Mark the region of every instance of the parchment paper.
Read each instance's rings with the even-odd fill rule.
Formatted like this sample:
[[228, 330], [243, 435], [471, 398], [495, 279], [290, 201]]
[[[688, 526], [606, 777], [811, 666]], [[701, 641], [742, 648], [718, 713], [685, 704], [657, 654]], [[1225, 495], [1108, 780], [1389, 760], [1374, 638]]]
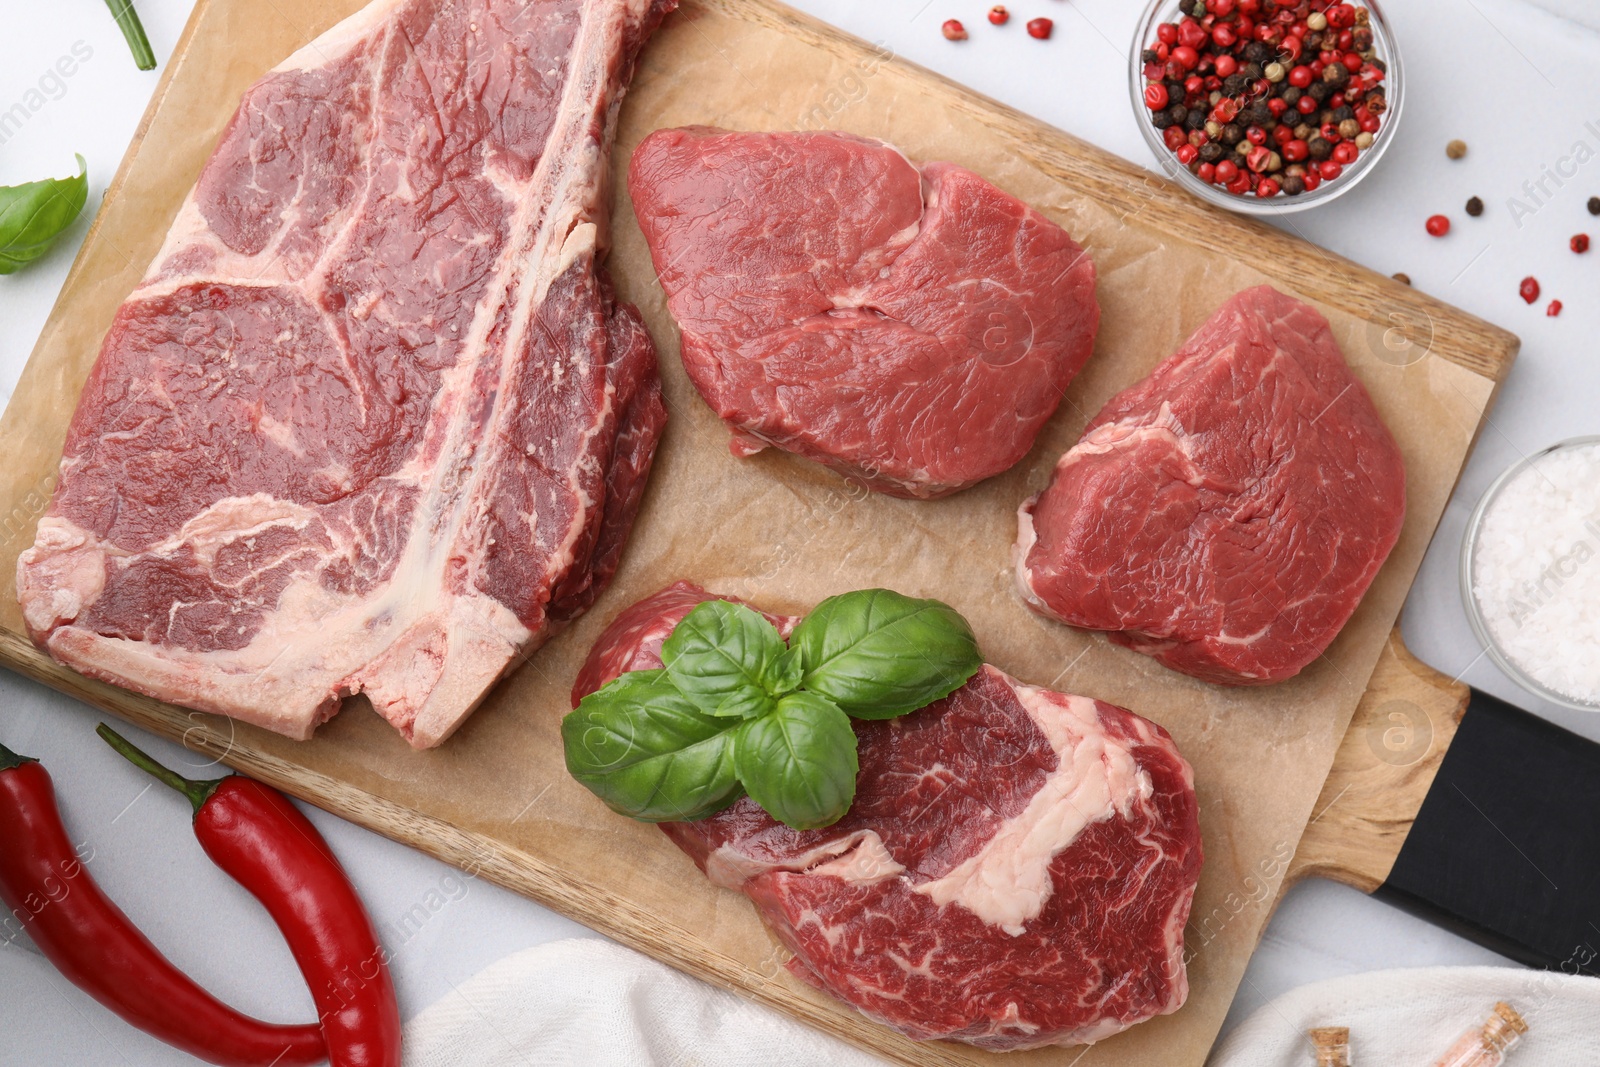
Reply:
[[[613, 273], [622, 296], [640, 305], [658, 343], [671, 418], [633, 540], [614, 584], [587, 616], [530, 658], [441, 750], [417, 754], [358, 700], [304, 745], [193, 714], [223, 738], [301, 765], [540, 858], [582, 884], [640, 906], [692, 950], [743, 962], [746, 988], [795, 1003], [829, 1003], [781, 970], [784, 957], [742, 896], [714, 889], [656, 829], [614, 816], [565, 774], [557, 730], [578, 665], [598, 632], [619, 609], [678, 577], [797, 613], [829, 594], [876, 584], [949, 601], [972, 621], [989, 661], [1024, 680], [1117, 702], [1166, 725], [1196, 769], [1207, 860], [1188, 935], [1192, 996], [1186, 1008], [1093, 1048], [1007, 1054], [1007, 1064], [1199, 1065], [1219, 1026], [1330, 764], [1449, 494], [1493, 383], [1437, 354], [1396, 357], [1392, 322], [1324, 306], [1347, 357], [1399, 441], [1409, 472], [1408, 518], [1400, 543], [1352, 621], [1326, 656], [1290, 683], [1233, 691], [1186, 679], [1141, 656], [1034, 616], [1014, 594], [1009, 560], [1017, 503], [1043, 485], [1053, 464], [1103, 402], [1166, 356], [1230, 294], [1266, 279], [1249, 264], [1179, 242], [1132, 213], [1108, 210], [1028, 162], [1015, 144], [970, 110], [948, 106], [924, 75], [867, 46], [848, 56], [777, 28], [770, 8], [755, 21], [692, 6], [672, 18], [648, 50], [624, 112], [616, 156]], [[755, 129], [838, 128], [889, 140], [918, 160], [946, 159], [970, 167], [1059, 220], [1096, 259], [1103, 319], [1095, 355], [1028, 458], [1011, 472], [942, 502], [910, 502], [864, 493], [818, 467], [773, 451], [740, 461], [727, 454], [725, 429], [693, 392], [678, 361], [677, 339], [621, 181], [631, 149], [652, 129], [694, 122]], [[115, 307], [136, 282], [244, 88], [270, 66], [359, 4], [356, 0], [202, 0], [156, 119], [132, 153], [0, 427], [0, 625], [21, 632], [13, 566], [49, 496], [66, 423]], [[870, 1043], [909, 1062], [988, 1063], [996, 1057], [947, 1044], [919, 1049], [876, 1027]], [[1350, 269], [1306, 248], [1307, 276]]]

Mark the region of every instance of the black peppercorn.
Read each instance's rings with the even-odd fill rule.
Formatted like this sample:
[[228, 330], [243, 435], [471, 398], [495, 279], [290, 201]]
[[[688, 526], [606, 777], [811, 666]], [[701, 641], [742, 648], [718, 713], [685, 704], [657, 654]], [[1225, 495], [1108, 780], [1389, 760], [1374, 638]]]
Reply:
[[1484, 212], [1484, 204], [1480, 197], [1474, 196], [1467, 201], [1465, 207], [1466, 213], [1472, 217], [1480, 217]]
[[1347, 104], [1338, 108], [1333, 109], [1331, 117], [1331, 121], [1338, 123], [1354, 118], [1354, 109]]
[[1275, 118], [1270, 108], [1265, 103], [1257, 102], [1240, 113], [1239, 118], [1240, 123], [1246, 127], [1255, 126], [1265, 129], [1274, 124]]
[[1302, 90], [1292, 85], [1289, 85], [1279, 94], [1289, 107], [1295, 107], [1304, 94]]
[[1144, 49], [1141, 53], [1141, 62], [1145, 64], [1159, 63], [1162, 62], [1158, 52], [1153, 49]]
[[1315, 52], [1319, 50], [1323, 40], [1323, 33], [1316, 31], [1312, 31], [1307, 33], [1303, 39], [1304, 50], [1308, 52]]
[[1150, 119], [1153, 126], [1158, 130], [1166, 130], [1174, 124], [1167, 110], [1152, 112]]
[[1224, 126], [1220, 138], [1225, 145], [1231, 146], [1236, 145], [1244, 139], [1246, 133], [1240, 124], [1231, 123]]
[[1311, 158], [1320, 162], [1330, 158], [1333, 151], [1333, 145], [1319, 135], [1312, 138], [1308, 143], [1308, 151]]
[[1291, 175], [1284, 178], [1282, 184], [1282, 191], [1289, 196], [1297, 196], [1305, 192], [1306, 187], [1304, 179], [1300, 176], [1296, 175]]
[[[1380, 58], [1374, 58], [1370, 62], [1377, 70], [1388, 73], [1388, 65], [1386, 61]], [[1382, 87], [1380, 86], [1373, 91], [1381, 91]]]
[[1198, 158], [1203, 163], [1214, 163], [1219, 162], [1226, 152], [1223, 146], [1215, 141], [1211, 141], [1200, 147]]
[[1587, 206], [1588, 210], [1591, 215], [1600, 216], [1600, 196], [1588, 198]]
[[1274, 54], [1274, 50], [1262, 41], [1252, 41], [1245, 48], [1243, 54], [1246, 61], [1250, 63], [1261, 64], [1270, 61]]
[[1250, 62], [1240, 67], [1238, 72], [1245, 76], [1248, 82], [1254, 82], [1261, 79], [1264, 75], [1264, 69], [1261, 64], [1254, 62]]
[[1182, 125], [1187, 120], [1188, 114], [1188, 109], [1181, 103], [1176, 103], [1167, 109], [1167, 114], [1173, 125]]
[[1340, 87], [1346, 84], [1350, 78], [1350, 71], [1341, 63], [1330, 63], [1324, 68], [1322, 77], [1323, 81], [1336, 87]]
[[1198, 108], [1190, 110], [1185, 120], [1185, 128], [1191, 131], [1203, 130], [1207, 122], [1207, 117], [1206, 112]]
[[1225, 96], [1232, 97], [1237, 97], [1242, 95], [1249, 85], [1251, 79], [1240, 73], [1236, 73], [1224, 79], [1222, 89]]
[[[1318, 80], [1313, 82], [1307, 91], [1319, 104], [1327, 101], [1336, 91], [1332, 85], [1325, 81]], [[1326, 69], [1333, 69], [1332, 66]]]

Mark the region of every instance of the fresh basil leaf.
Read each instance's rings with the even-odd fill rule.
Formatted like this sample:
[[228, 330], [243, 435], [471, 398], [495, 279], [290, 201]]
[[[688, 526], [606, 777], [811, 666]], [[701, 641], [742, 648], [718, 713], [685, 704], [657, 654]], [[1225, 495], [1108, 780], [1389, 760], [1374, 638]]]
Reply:
[[735, 770], [734, 745], [739, 720], [708, 718], [675, 688], [663, 670], [628, 672], [587, 697], [562, 722], [561, 732], [568, 771], [616, 812], [636, 819], [654, 822], [700, 819], [726, 807], [742, 795]]
[[719, 718], [733, 717], [747, 719], [754, 718], [770, 713], [774, 707], [774, 697], [764, 689], [746, 687], [735, 690], [722, 700], [710, 714]]
[[737, 772], [751, 798], [782, 824], [801, 830], [820, 828], [836, 822], [847, 812], [854, 798], [858, 767], [857, 743], [849, 718], [832, 702], [813, 693], [799, 692], [782, 698], [771, 714], [743, 724], [734, 749]]
[[78, 217], [86, 202], [88, 189], [86, 163], [82, 155], [77, 155], [80, 172], [76, 177], [46, 180], [0, 188], [0, 274], [11, 274], [42, 256], [67, 227]]
[[785, 647], [777, 629], [761, 615], [745, 605], [723, 600], [712, 600], [699, 604], [677, 625], [662, 647], [661, 656], [673, 684], [703, 711], [720, 716], [725, 701], [738, 692], [755, 691], [732, 705], [743, 710], [755, 706], [767, 692], [765, 682], [770, 664], [784, 653]]
[[778, 697], [782, 697], [801, 687], [803, 676], [803, 665], [800, 650], [796, 648], [786, 648], [782, 654], [771, 662], [765, 679], [767, 691]]
[[797, 650], [804, 666], [803, 683], [806, 689], [829, 698], [851, 716], [867, 719], [887, 719], [914, 711], [951, 694], [975, 674], [982, 662], [974, 634], [965, 619], [950, 606], [935, 600], [913, 599], [887, 589], [866, 589], [826, 599], [807, 615], [791, 636], [790, 646]]

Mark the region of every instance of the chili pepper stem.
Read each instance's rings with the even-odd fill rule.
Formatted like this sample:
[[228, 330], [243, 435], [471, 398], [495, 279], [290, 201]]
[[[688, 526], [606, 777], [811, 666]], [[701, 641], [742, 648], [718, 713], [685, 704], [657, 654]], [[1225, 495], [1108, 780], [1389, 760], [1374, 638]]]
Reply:
[[133, 6], [132, 0], [106, 0], [107, 5], [122, 32], [134, 58], [137, 68], [141, 70], [154, 70], [157, 62], [141, 22]]
[[35, 758], [21, 755], [14, 752], [3, 745], [0, 745], [0, 771], [13, 769], [28, 763], [38, 762]]
[[199, 781], [185, 778], [161, 764], [118, 734], [108, 724], [102, 723], [97, 728], [96, 733], [113, 748], [132, 763], [166, 785], [185, 795], [190, 801], [197, 816], [201, 808], [226, 778]]

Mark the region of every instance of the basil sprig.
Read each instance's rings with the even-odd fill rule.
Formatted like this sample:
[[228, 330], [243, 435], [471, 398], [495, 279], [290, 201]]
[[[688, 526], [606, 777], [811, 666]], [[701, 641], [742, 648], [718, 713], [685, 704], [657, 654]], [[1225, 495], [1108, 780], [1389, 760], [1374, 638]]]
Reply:
[[886, 719], [909, 713], [945, 697], [966, 683], [982, 664], [976, 640], [964, 617], [944, 604], [874, 588], [828, 598], [800, 623], [787, 646], [769, 620], [742, 604], [718, 600], [701, 603], [679, 623], [662, 647], [663, 669], [625, 673], [587, 697], [563, 720], [562, 733], [568, 771], [615, 811], [636, 819], [659, 822], [705, 818], [747, 794], [777, 820], [796, 829], [814, 829], [836, 823], [853, 803], [858, 766], [857, 743], [849, 718]]
[[13, 186], [0, 187], [0, 275], [13, 273], [43, 255], [60, 235], [79, 215], [87, 200], [87, 169], [83, 156], [77, 157], [80, 173], [74, 177], [39, 181]]

